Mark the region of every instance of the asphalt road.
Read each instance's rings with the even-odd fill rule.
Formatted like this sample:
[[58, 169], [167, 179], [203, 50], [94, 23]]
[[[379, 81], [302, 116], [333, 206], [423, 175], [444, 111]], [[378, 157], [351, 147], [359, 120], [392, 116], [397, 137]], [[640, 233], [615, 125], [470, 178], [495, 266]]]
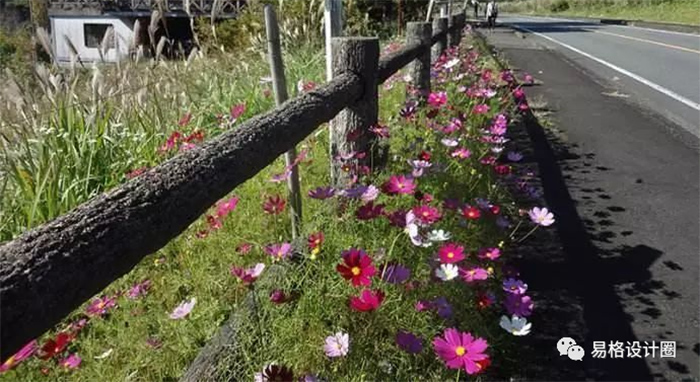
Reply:
[[696, 137], [700, 137], [700, 36], [691, 34], [624, 26], [606, 25], [574, 20], [544, 17], [505, 16], [499, 18], [499, 22], [540, 36], [544, 43], [560, 51], [578, 64], [607, 80], [618, 82], [623, 96], [630, 96], [635, 101], [665, 116], [691, 133]]
[[[524, 163], [537, 166], [546, 204], [556, 216], [556, 239], [548, 242], [539, 238], [522, 249], [518, 266], [536, 302], [531, 340], [535, 361], [527, 363], [523, 373], [532, 380], [571, 380], [700, 381], [700, 242], [700, 160], [698, 150], [698, 111], [657, 88], [664, 88], [690, 103], [698, 101], [699, 56], [677, 48], [697, 49], [698, 37], [643, 30], [590, 25], [582, 26], [580, 22], [504, 18], [501, 22], [513, 23], [541, 34], [517, 33], [510, 28], [500, 27], [491, 32], [481, 29], [489, 44], [497, 48], [520, 79], [526, 71], [535, 77], [535, 86], [523, 86], [536, 118], [526, 120], [526, 137], [523, 141]], [[678, 353], [671, 357], [648, 355], [598, 358], [591, 355], [597, 341], [627, 345], [675, 341]], [[583, 362], [574, 362], [557, 354], [554, 344], [564, 335], [576, 339], [587, 352]], [[552, 38], [627, 71], [656, 85], [656, 89], [546, 38]], [[659, 39], [676, 49], [599, 32], [608, 32], [640, 39]], [[673, 122], [684, 118], [684, 127]]]

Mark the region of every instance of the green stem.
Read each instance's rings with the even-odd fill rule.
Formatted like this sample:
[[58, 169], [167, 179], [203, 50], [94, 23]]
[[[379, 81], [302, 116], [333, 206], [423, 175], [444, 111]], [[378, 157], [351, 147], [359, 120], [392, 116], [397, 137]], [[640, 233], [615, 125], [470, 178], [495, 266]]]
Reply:
[[[395, 245], [398, 240], [404, 233], [405, 232], [400, 232], [394, 239], [390, 247], [389, 254], [388, 252], [386, 263], [388, 264], [390, 259], [391, 259]], [[386, 267], [384, 267], [380, 278], [383, 278], [386, 270]]]
[[539, 226], [540, 225], [535, 225], [526, 235], [517, 241], [519, 243], [523, 241], [529, 237], [532, 233], [536, 231]]

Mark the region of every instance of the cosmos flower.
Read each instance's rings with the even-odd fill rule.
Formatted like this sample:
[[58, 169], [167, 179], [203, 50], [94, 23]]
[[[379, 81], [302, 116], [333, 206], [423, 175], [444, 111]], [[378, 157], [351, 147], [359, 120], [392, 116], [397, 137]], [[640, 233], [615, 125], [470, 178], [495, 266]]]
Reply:
[[461, 159], [466, 159], [470, 157], [471, 155], [471, 151], [463, 147], [462, 147], [455, 149], [450, 155], [451, 157]]
[[337, 265], [336, 269], [341, 275], [344, 278], [351, 281], [352, 285], [356, 287], [361, 286], [369, 286], [371, 283], [371, 278], [378, 272], [372, 263], [372, 260], [363, 250], [352, 248], [342, 252], [343, 263]]
[[504, 302], [506, 309], [511, 315], [515, 315], [521, 317], [526, 317], [530, 316], [534, 307], [534, 303], [530, 297], [526, 295], [522, 294], [517, 294], [507, 293], [506, 298]]
[[479, 104], [475, 106], [473, 110], [473, 113], [478, 115], [487, 113], [490, 109], [488, 105], [484, 104]]
[[0, 374], [15, 367], [17, 365], [26, 359], [30, 357], [36, 352], [37, 348], [37, 340], [32, 340], [26, 344], [21, 348], [13, 355], [8, 358], [5, 362], [0, 365]]
[[276, 260], [280, 260], [289, 257], [290, 253], [291, 253], [292, 247], [290, 243], [284, 242], [286, 243], [274, 244], [270, 244], [264, 248], [265, 252], [271, 256]]
[[325, 199], [331, 198], [335, 196], [336, 190], [332, 187], [328, 186], [330, 187], [317, 187], [316, 189], [308, 191], [308, 196], [314, 199], [324, 200]]
[[554, 215], [545, 208], [534, 207], [533, 209], [528, 212], [530, 219], [536, 224], [543, 226], [550, 226], [555, 222]]
[[463, 216], [468, 219], [471, 220], [475, 220], [480, 218], [481, 214], [480, 210], [477, 208], [472, 206], [466, 205], [461, 209], [461, 211]]
[[59, 362], [59, 365], [67, 369], [73, 369], [78, 368], [81, 363], [81, 359], [77, 354], [73, 353]]
[[382, 275], [382, 280], [389, 283], [394, 284], [398, 284], [402, 283], [406, 281], [410, 278], [411, 273], [409, 269], [399, 264], [390, 263], [385, 266]]
[[250, 268], [231, 267], [231, 274], [241, 280], [245, 284], [250, 284], [257, 280], [264, 270], [266, 265], [262, 263], [259, 263], [254, 266]]
[[261, 373], [255, 373], [254, 378], [254, 382], [272, 382], [276, 381], [285, 382], [290, 382], [294, 381], [294, 374], [291, 368], [281, 365], [273, 364], [266, 365]]
[[440, 212], [437, 208], [427, 205], [421, 205], [413, 208], [412, 210], [418, 222], [423, 226], [430, 225], [440, 220], [441, 216]]
[[38, 357], [44, 360], [52, 358], [57, 355], [63, 352], [74, 338], [71, 334], [65, 332], [61, 332], [57, 334], [56, 339], [49, 339], [38, 351]]
[[488, 355], [484, 353], [488, 346], [487, 341], [482, 338], [474, 338], [471, 333], [462, 333], [453, 328], [449, 328], [444, 331], [443, 337], [436, 337], [433, 341], [433, 345], [436, 353], [446, 364], [448, 368], [455, 369], [463, 369], [470, 375], [478, 373], [483, 369], [477, 362], [488, 359]]
[[384, 204], [380, 204], [376, 205], [371, 201], [359, 207], [356, 212], [356, 218], [359, 220], [369, 220], [374, 219], [384, 214]]
[[435, 108], [439, 108], [446, 104], [447, 102], [447, 93], [445, 92], [438, 92], [436, 93], [430, 93], [428, 97], [427, 101], [429, 105]]
[[416, 186], [412, 178], [406, 177], [402, 175], [392, 175], [386, 183], [385, 182], [384, 188], [386, 193], [391, 195], [402, 194], [411, 194], [415, 192]]
[[195, 296], [188, 301], [182, 301], [173, 311], [169, 316], [172, 319], [181, 319], [189, 315], [197, 301]]
[[449, 243], [442, 246], [438, 251], [438, 255], [441, 263], [446, 264], [452, 264], [460, 261], [465, 258], [464, 251], [464, 247], [461, 246], [455, 243]]
[[451, 280], [455, 278], [459, 275], [459, 269], [456, 265], [447, 263], [449, 264], [442, 264], [435, 270], [435, 274], [439, 279], [443, 281], [447, 281]]
[[471, 283], [476, 281], [485, 280], [488, 278], [489, 274], [487, 270], [483, 268], [479, 267], [474, 267], [467, 269], [459, 269], [463, 280], [468, 283]]
[[405, 216], [406, 217], [405, 222], [405, 231], [408, 235], [411, 241], [415, 246], [424, 247], [429, 247], [433, 244], [430, 241], [424, 240], [423, 236], [421, 235], [417, 220], [413, 211], [408, 211]]
[[451, 234], [441, 229], [437, 229], [439, 230], [434, 230], [430, 231], [427, 235], [427, 239], [431, 242], [443, 242], [448, 240], [451, 238]]
[[350, 307], [354, 310], [360, 312], [366, 312], [373, 311], [379, 308], [385, 296], [383, 292], [379, 290], [371, 291], [366, 289], [361, 292], [360, 297], [352, 296], [350, 299]]
[[508, 160], [512, 161], [513, 162], [518, 162], [522, 160], [523, 159], [523, 155], [521, 153], [514, 151], [510, 151], [507, 155]]
[[403, 330], [397, 332], [395, 341], [398, 347], [402, 350], [408, 353], [415, 354], [420, 353], [423, 349], [423, 345], [421, 339], [412, 333]]
[[140, 297], [145, 296], [150, 288], [151, 284], [150, 280], [147, 279], [135, 284], [128, 290], [126, 294], [129, 299], [136, 299]]
[[441, 143], [445, 146], [450, 148], [452, 147], [456, 147], [459, 143], [459, 141], [455, 139], [449, 138], [443, 138], [442, 140], [441, 138]]
[[527, 319], [513, 315], [512, 318], [508, 318], [507, 316], [503, 315], [500, 320], [500, 325], [503, 329], [512, 334], [516, 336], [524, 336], [530, 333], [532, 324], [527, 322]]
[[495, 260], [501, 256], [501, 253], [499, 248], [491, 247], [493, 248], [483, 248], [479, 250], [479, 252], [478, 257], [484, 259]]
[[239, 201], [238, 197], [234, 196], [234, 197], [220, 201], [217, 205], [217, 211], [216, 213], [219, 218], [224, 218], [231, 212], [235, 210]]
[[280, 304], [284, 303], [288, 301], [288, 297], [285, 293], [285, 292], [279, 289], [275, 289], [270, 292], [269, 300], [275, 304]]
[[516, 279], [512, 278], [509, 278], [503, 281], [503, 290], [511, 294], [524, 294], [527, 290], [528, 286], [521, 280]]
[[113, 297], [104, 296], [93, 299], [86, 309], [86, 314], [89, 316], [102, 316], [106, 314], [110, 309], [116, 307], [116, 299], [117, 298]]
[[322, 233], [321, 231], [310, 234], [307, 241], [308, 246], [311, 251], [316, 251], [317, 253], [323, 243], [325, 238], [323, 232]]
[[263, 203], [263, 210], [267, 213], [273, 215], [277, 215], [283, 212], [285, 208], [286, 204], [286, 200], [279, 195], [275, 195], [273, 196], [269, 196]]
[[333, 335], [326, 337], [324, 346], [323, 348], [326, 356], [333, 358], [338, 357], [346, 356], [349, 352], [349, 348], [350, 342], [348, 333], [338, 332]]
[[414, 177], [420, 177], [424, 174], [425, 170], [431, 167], [432, 167], [432, 163], [422, 160], [409, 160], [409, 163], [412, 167], [412, 174], [410, 174]]

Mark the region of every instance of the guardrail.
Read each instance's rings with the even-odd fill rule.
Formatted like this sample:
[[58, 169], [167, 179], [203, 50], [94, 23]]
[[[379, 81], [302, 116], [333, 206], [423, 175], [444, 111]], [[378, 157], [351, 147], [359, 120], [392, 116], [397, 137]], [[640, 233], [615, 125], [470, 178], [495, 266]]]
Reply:
[[[450, 47], [459, 44], [466, 18], [464, 14], [450, 16], [449, 28], [444, 28], [446, 20], [436, 20], [438, 32], [433, 35], [431, 23], [409, 22], [407, 28], [407, 43], [404, 48], [380, 59], [378, 39], [357, 37], [334, 38], [334, 78], [324, 85], [290, 100], [270, 111], [248, 120], [237, 129], [223, 134], [197, 148], [183, 152], [139, 176], [0, 246], [0, 357], [4, 359], [30, 340], [50, 329], [71, 312], [111, 283], [128, 272], [145, 256], [157, 251], [182, 232], [216, 202], [304, 139], [320, 125], [333, 119], [330, 127], [336, 131], [368, 130], [377, 120], [378, 104], [376, 87], [409, 63], [414, 89], [424, 96], [430, 92], [430, 61], [432, 44], [438, 44], [439, 49], [432, 54], [442, 54], [447, 37]], [[333, 156], [352, 150], [370, 148], [371, 142], [345, 142], [346, 134], [334, 134]]]

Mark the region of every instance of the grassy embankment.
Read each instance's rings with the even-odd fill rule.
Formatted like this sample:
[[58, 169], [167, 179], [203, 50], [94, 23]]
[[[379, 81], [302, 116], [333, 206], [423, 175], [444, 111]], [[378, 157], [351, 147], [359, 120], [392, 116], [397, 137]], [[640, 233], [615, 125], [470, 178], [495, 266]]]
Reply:
[[539, 15], [562, 16], [574, 16], [598, 18], [613, 18], [696, 25], [700, 25], [700, 1], [696, 0], [606, 0], [602, 1], [594, 0], [523, 0], [502, 2], [500, 10], [504, 12]]

